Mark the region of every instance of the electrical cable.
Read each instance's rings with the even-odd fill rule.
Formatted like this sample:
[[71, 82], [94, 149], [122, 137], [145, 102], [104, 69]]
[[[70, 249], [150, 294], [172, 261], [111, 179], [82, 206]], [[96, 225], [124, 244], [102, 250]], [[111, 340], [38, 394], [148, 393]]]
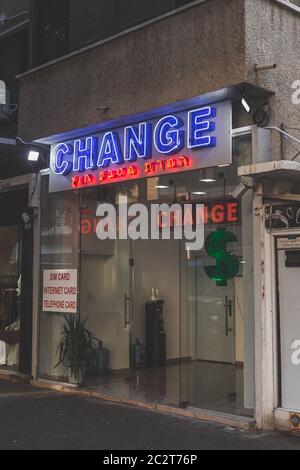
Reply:
[[4, 24], [5, 22], [14, 20], [22, 16], [28, 15], [30, 12], [30, 10], [27, 10], [23, 11], [14, 15], [9, 16], [5, 16], [5, 14], [1, 14], [0, 17], [0, 24]]
[[298, 153], [293, 157], [292, 157], [290, 161], [294, 161], [300, 154], [300, 149], [299, 149], [292, 144], [288, 139], [289, 138], [285, 138], [287, 143], [287, 145], [288, 145], [296, 151]]
[[[300, 153], [300, 149], [296, 148], [290, 141], [286, 135], [284, 135], [283, 138], [285, 138], [288, 146], [289, 145], [292, 148], [298, 153], [290, 159], [290, 161], [294, 161], [299, 157]], [[300, 129], [296, 128], [288, 127], [284, 126], [283, 130], [296, 130], [300, 131]]]
[[265, 127], [262, 129], [273, 130], [274, 130], [278, 132], [284, 136], [285, 136], [290, 139], [300, 144], [300, 139], [297, 138], [289, 134], [282, 129], [279, 128], [275, 126], [268, 126], [270, 127]]
[[296, 147], [286, 138], [287, 145], [288, 145], [295, 150], [295, 151], [300, 152], [300, 149], [299, 149]]
[[36, 177], [35, 179], [35, 183], [31, 194], [29, 200], [29, 202], [31, 202], [36, 190], [38, 182], [38, 173], [35, 173]]
[[238, 305], [238, 309], [241, 317], [244, 323], [245, 319], [245, 318], [242, 312], [241, 306], [239, 300], [235, 286], [234, 280], [232, 280], [232, 284], [236, 300]]

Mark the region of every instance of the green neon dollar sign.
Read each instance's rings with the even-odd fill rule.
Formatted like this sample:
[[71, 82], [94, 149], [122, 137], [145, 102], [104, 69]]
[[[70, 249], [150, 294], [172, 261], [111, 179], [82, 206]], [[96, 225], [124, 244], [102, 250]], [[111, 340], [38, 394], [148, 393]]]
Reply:
[[233, 254], [227, 251], [227, 244], [233, 242], [238, 242], [237, 238], [233, 233], [219, 227], [216, 231], [208, 235], [205, 242], [205, 248], [209, 256], [215, 259], [216, 263], [216, 266], [206, 266], [204, 269], [209, 278], [213, 279], [216, 283], [217, 286], [227, 286], [227, 281], [234, 278], [238, 274], [240, 266], [239, 259]]

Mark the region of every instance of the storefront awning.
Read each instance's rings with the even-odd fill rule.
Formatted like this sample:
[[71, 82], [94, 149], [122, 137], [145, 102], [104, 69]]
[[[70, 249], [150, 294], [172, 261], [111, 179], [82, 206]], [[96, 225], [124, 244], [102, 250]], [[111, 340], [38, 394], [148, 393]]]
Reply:
[[284, 160], [274, 161], [266, 162], [239, 167], [238, 172], [239, 176], [244, 177], [252, 177], [258, 180], [268, 179], [279, 180], [284, 180], [291, 181], [300, 180], [300, 163], [295, 161]]

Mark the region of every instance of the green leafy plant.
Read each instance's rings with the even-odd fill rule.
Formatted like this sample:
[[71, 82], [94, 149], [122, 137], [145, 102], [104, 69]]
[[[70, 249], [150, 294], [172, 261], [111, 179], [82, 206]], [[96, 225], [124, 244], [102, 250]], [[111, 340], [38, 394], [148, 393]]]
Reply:
[[61, 335], [61, 340], [58, 347], [57, 353], [59, 357], [59, 360], [55, 367], [63, 366], [67, 372], [67, 369], [73, 378], [79, 383], [84, 375], [86, 370], [93, 367], [96, 362], [96, 344], [97, 340], [86, 327], [87, 318], [82, 320], [80, 316], [65, 316], [65, 323]]

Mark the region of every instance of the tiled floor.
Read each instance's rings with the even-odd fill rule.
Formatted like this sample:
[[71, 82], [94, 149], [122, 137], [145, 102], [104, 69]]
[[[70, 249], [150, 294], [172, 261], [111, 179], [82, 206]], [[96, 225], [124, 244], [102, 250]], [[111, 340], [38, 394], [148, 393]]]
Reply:
[[5, 371], [18, 373], [19, 369], [19, 367], [17, 366], [8, 366], [3, 364], [1, 365], [0, 366], [0, 370]]
[[102, 393], [128, 399], [177, 406], [184, 404], [209, 410], [249, 417], [253, 416], [253, 410], [245, 409], [243, 405], [243, 370], [232, 365], [211, 363], [196, 361], [191, 361], [180, 365], [171, 365], [164, 368], [147, 368], [137, 371], [124, 371], [116, 373], [109, 373], [102, 377], [90, 381], [85, 388]]

